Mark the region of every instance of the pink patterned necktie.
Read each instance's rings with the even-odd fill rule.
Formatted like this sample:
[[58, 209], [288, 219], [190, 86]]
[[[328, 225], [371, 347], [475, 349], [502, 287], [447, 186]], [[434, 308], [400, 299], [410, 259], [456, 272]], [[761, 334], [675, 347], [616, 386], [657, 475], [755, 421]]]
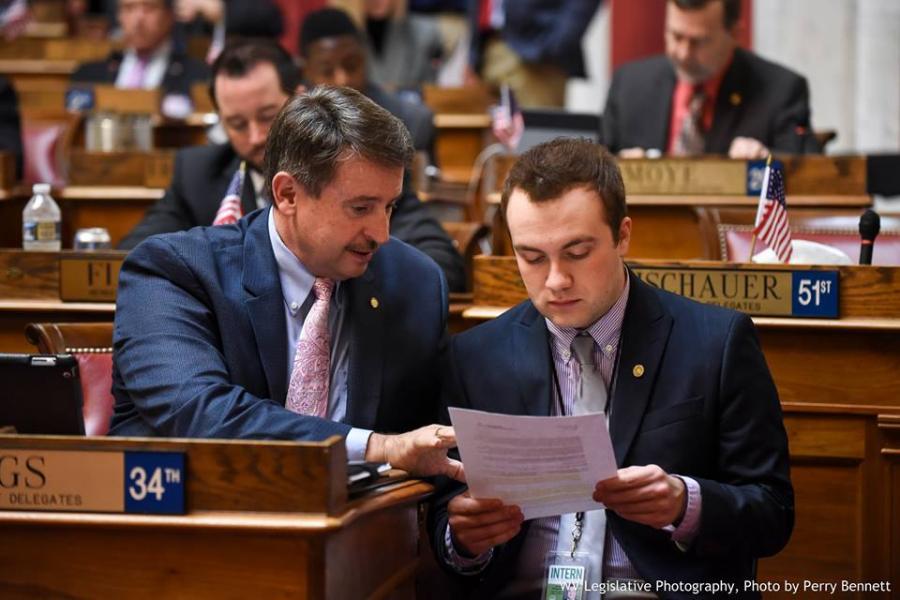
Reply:
[[296, 347], [286, 402], [287, 409], [297, 413], [325, 418], [327, 414], [329, 391], [330, 335], [328, 327], [328, 310], [335, 281], [323, 278], [316, 278], [313, 287], [316, 299], [307, 316]]

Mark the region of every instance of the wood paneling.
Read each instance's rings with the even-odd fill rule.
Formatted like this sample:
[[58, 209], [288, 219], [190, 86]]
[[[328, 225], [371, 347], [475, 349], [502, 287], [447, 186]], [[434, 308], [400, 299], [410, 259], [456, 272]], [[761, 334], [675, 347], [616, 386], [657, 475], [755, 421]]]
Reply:
[[54, 450], [129, 451], [149, 450], [185, 453], [190, 472], [185, 489], [186, 510], [190, 512], [203, 511], [307, 512], [335, 515], [344, 510], [347, 498], [346, 477], [346, 450], [342, 439], [336, 436], [321, 444], [271, 441], [230, 441], [123, 438], [103, 438], [0, 436], [0, 447], [10, 449], [24, 448]]

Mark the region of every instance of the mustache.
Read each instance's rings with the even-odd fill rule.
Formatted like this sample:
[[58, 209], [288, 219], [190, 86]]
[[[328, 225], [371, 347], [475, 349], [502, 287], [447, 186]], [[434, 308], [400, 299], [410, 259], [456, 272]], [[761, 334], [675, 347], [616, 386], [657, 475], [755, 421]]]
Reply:
[[378, 248], [379, 244], [374, 240], [369, 238], [360, 244], [360, 243], [348, 245], [348, 249], [353, 251], [362, 253], [369, 252], [374, 252]]

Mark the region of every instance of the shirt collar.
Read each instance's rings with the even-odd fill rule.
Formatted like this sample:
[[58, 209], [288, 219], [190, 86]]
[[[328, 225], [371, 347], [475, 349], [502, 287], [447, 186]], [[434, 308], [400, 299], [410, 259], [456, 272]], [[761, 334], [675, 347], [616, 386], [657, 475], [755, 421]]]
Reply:
[[[292, 316], [296, 316], [308, 298], [313, 287], [315, 277], [284, 243], [277, 231], [274, 221], [274, 208], [270, 208], [268, 218], [268, 231], [272, 248], [278, 269], [283, 296], [285, 304]], [[332, 303], [338, 303], [340, 282], [336, 282], [332, 298]]]
[[571, 357], [571, 346], [575, 337], [585, 331], [589, 334], [606, 357], [610, 359], [614, 356], [618, 346], [630, 287], [630, 278], [626, 268], [625, 273], [625, 285], [619, 297], [610, 309], [598, 320], [584, 330], [559, 327], [545, 317], [545, 322], [551, 334], [556, 353], [568, 361]]
[[[145, 57], [147, 66], [158, 60], [163, 60], [167, 61], [172, 49], [172, 44], [171, 40], [164, 40], [158, 47]], [[136, 61], [140, 59], [137, 53], [131, 47], [125, 51], [125, 56], [130, 56], [132, 60]]]

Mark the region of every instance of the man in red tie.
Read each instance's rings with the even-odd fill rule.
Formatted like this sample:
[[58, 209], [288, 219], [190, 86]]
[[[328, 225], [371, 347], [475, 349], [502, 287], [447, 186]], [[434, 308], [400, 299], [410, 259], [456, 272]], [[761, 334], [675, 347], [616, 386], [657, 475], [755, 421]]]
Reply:
[[114, 392], [116, 406], [110, 431], [112, 435], [320, 440], [336, 434], [345, 437], [348, 458], [385, 462], [420, 475], [461, 476], [461, 464], [445, 456], [454, 439], [452, 428], [433, 425], [438, 413], [438, 356], [445, 339], [447, 288], [438, 266], [425, 255], [389, 235], [390, 216], [402, 190], [403, 171], [414, 153], [408, 131], [399, 120], [352, 89], [322, 88], [290, 100], [271, 125], [265, 153], [264, 178], [273, 206], [244, 217], [234, 226], [201, 228], [151, 238], [131, 252], [120, 273], [114, 342]]
[[741, 0], [667, 0], [665, 38], [666, 54], [624, 65], [614, 73], [602, 121], [602, 143], [625, 157], [642, 157], [649, 151], [686, 156], [705, 154], [728, 154], [732, 159], [763, 159], [771, 151], [790, 153], [819, 152], [820, 148], [811, 132], [808, 85], [803, 77], [737, 46], [737, 31], [741, 10]]

